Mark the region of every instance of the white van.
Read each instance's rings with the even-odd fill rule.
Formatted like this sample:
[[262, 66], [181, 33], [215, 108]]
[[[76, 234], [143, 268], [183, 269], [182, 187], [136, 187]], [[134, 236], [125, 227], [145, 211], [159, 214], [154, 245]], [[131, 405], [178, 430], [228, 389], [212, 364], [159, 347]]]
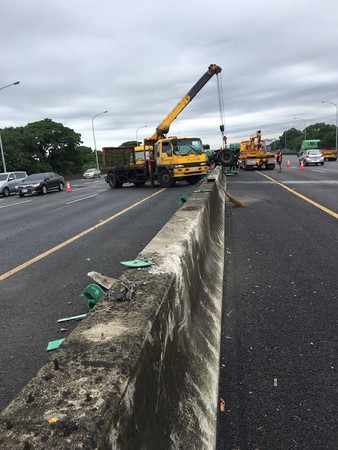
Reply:
[[27, 177], [27, 173], [22, 171], [17, 171], [13, 172], [8, 172], [0, 173], [0, 194], [1, 194], [5, 197], [9, 196], [11, 192], [12, 193], [16, 193], [16, 186], [21, 182]]

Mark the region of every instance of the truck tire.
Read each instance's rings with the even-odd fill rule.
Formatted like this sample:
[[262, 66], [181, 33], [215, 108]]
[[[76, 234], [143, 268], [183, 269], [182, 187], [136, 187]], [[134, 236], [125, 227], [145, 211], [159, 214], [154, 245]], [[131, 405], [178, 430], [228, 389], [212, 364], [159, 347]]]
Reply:
[[229, 167], [235, 164], [236, 159], [235, 155], [233, 151], [228, 149], [223, 149], [225, 150], [221, 150], [217, 155], [217, 160], [221, 165], [225, 167]]
[[118, 180], [116, 176], [113, 172], [110, 172], [107, 177], [108, 183], [111, 189], [120, 188], [122, 187], [122, 183], [118, 181]]
[[158, 177], [158, 181], [161, 187], [166, 188], [172, 187], [175, 185], [176, 181], [170, 174], [168, 170], [161, 170], [159, 173]]

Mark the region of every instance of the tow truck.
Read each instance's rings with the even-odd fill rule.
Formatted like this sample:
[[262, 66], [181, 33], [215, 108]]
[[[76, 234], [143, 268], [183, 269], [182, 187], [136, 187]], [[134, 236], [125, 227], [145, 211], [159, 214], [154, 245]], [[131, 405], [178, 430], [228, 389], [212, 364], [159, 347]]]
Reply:
[[264, 168], [269, 169], [275, 169], [275, 158], [276, 154], [273, 152], [267, 152], [265, 144], [261, 137], [261, 130], [258, 130], [255, 135], [251, 136], [249, 140], [245, 140], [241, 141], [240, 146], [240, 153], [239, 157], [240, 161], [240, 167], [245, 170], [260, 169]]

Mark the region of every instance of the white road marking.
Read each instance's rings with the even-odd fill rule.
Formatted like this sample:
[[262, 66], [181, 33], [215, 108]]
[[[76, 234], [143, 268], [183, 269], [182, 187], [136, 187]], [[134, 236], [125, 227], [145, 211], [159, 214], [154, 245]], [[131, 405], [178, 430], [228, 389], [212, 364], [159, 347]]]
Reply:
[[94, 194], [90, 196], [85, 197], [75, 200], [71, 201], [66, 203], [67, 205], [77, 202], [90, 198], [94, 197], [98, 195], [98, 193], [97, 193], [95, 194]]
[[31, 200], [27, 200], [25, 201], [21, 201], [17, 203], [13, 204], [6, 205], [2, 206], [0, 206], [0, 208], [4, 208], [14, 206], [18, 206], [24, 203], [27, 203], [33, 201]]
[[0, 276], [0, 281], [4, 280], [9, 277], [15, 274], [48, 256], [53, 253], [72, 243], [95, 230], [105, 225], [120, 216], [126, 213], [132, 209], [144, 203], [155, 196], [165, 191], [165, 188], [159, 188], [161, 189], [124, 209], [105, 219], [101, 221], [95, 225], [87, 229], [72, 237], [52, 248], [40, 254], [28, 261], [16, 267], [1, 275]]
[[[338, 184], [338, 180], [291, 180], [289, 181], [280, 181], [281, 184]], [[235, 183], [238, 184], [269, 184], [272, 182], [268, 181], [237, 181], [236, 179]]]

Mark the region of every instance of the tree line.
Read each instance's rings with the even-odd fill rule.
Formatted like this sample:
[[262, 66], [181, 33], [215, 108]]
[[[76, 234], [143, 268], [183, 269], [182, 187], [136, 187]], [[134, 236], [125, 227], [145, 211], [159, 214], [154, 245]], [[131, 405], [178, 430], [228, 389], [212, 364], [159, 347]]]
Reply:
[[[65, 175], [81, 173], [88, 168], [92, 167], [96, 167], [96, 158], [95, 153], [91, 148], [82, 145], [81, 134], [77, 133], [73, 130], [47, 118], [46, 119], [28, 124], [21, 127], [11, 127], [0, 130], [6, 166], [7, 171], [20, 170], [24, 170], [29, 173], [52, 171]], [[98, 151], [99, 162], [102, 161], [102, 152]], [[3, 163], [1, 159], [0, 164], [1, 171], [3, 171]]]
[[[46, 118], [46, 119], [28, 124], [22, 127], [11, 127], [0, 130], [7, 171], [24, 170], [29, 173], [52, 171], [65, 175], [78, 174], [91, 167], [96, 167], [96, 158], [95, 153], [91, 148], [82, 145], [81, 134], [61, 124]], [[307, 139], [321, 139], [322, 148], [335, 148], [336, 130], [335, 124], [317, 123], [301, 131], [295, 128], [288, 129], [276, 140], [270, 144], [272, 149], [281, 149], [292, 152], [297, 152], [301, 146], [301, 142], [305, 137], [305, 130]], [[102, 152], [97, 151], [100, 168], [102, 165]], [[136, 141], [127, 141], [120, 146], [135, 145]], [[1, 159], [0, 168], [3, 172], [3, 163]]]
[[327, 149], [335, 149], [336, 141], [336, 126], [331, 124], [327, 124], [323, 122], [306, 126], [306, 131], [305, 129], [301, 131], [295, 128], [291, 128], [283, 132], [283, 133], [278, 140], [273, 141], [269, 146], [273, 149], [283, 149], [285, 152], [285, 149], [291, 152], [298, 152], [301, 147], [301, 143], [305, 138], [305, 134], [307, 140], [316, 139], [321, 139], [321, 147]]

